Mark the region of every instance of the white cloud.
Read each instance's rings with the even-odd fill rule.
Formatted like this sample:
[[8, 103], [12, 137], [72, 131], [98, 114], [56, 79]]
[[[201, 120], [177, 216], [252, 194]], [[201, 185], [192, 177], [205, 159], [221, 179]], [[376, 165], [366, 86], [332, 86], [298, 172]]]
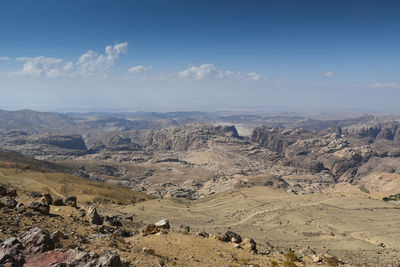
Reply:
[[239, 71], [225, 70], [218, 69], [214, 64], [203, 64], [199, 66], [192, 66], [189, 68], [178, 73], [178, 76], [182, 78], [189, 79], [199, 80], [208, 79], [213, 79], [234, 78], [244, 80], [249, 80], [255, 82], [266, 78], [254, 72], [244, 74]]
[[0, 61], [7, 61], [11, 59], [8, 57], [0, 57]]
[[148, 66], [138, 65], [139, 66], [134, 66], [128, 69], [128, 72], [132, 73], [137, 74], [152, 70], [152, 66]]
[[192, 78], [196, 80], [201, 80], [205, 78], [214, 76], [215, 77], [219, 75], [219, 72], [216, 67], [212, 64], [203, 64], [199, 66], [193, 66], [188, 69], [185, 70], [178, 73], [180, 77], [187, 78]]
[[54, 58], [46, 58], [44, 56], [31, 58], [23, 57], [17, 58], [17, 61], [24, 61], [23, 69], [21, 71], [14, 73], [17, 75], [24, 75], [34, 77], [53, 77], [60, 76], [63, 72], [63, 68], [66, 63], [62, 59]]
[[30, 58], [31, 57], [21, 57], [16, 60], [25, 62], [22, 70], [12, 74], [17, 75], [22, 75], [34, 77], [45, 77], [50, 78], [71, 75], [71, 76], [78, 75], [88, 76], [98, 74], [106, 74], [114, 65], [115, 61], [119, 58], [120, 54], [128, 54], [128, 43], [127, 42], [105, 47], [105, 54], [98, 54], [91, 50], [80, 56], [77, 62], [66, 62], [59, 58], [47, 58], [42, 56]]
[[254, 72], [250, 72], [252, 73], [248, 73], [247, 76], [250, 80], [255, 82], [260, 80], [261, 78], [262, 77], [258, 74]]
[[397, 84], [393, 82], [381, 83], [378, 82], [374, 84], [373, 83], [372, 87], [379, 88], [393, 88], [400, 87], [400, 85]]
[[332, 72], [328, 72], [324, 73], [325, 78], [326, 77], [330, 77], [334, 75], [336, 73]]
[[76, 63], [79, 73], [84, 74], [91, 75], [99, 72], [104, 73], [111, 69], [114, 65], [115, 61], [118, 59], [120, 54], [128, 54], [128, 43], [126, 42], [124, 43], [117, 44], [113, 46], [107, 46], [105, 49], [105, 54], [98, 55], [95, 51], [90, 50], [79, 57], [78, 62]]

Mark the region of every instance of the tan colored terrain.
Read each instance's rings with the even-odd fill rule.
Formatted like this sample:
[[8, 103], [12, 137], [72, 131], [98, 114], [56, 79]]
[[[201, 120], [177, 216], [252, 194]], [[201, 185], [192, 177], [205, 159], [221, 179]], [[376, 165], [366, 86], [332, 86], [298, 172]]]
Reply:
[[[94, 250], [100, 254], [109, 249], [117, 251], [121, 257], [135, 265], [143, 266], [147, 263], [155, 264], [161, 261], [168, 265], [189, 266], [243, 266], [247, 264], [269, 266], [272, 260], [282, 264], [287, 259], [280, 253], [285, 253], [290, 248], [299, 253], [306, 251], [308, 247], [320, 254], [326, 253], [337, 256], [345, 263], [354, 266], [395, 266], [400, 260], [400, 227], [398, 223], [400, 219], [400, 206], [394, 202], [387, 203], [383, 201], [369, 198], [368, 194], [356, 190], [345, 193], [331, 193], [307, 195], [296, 195], [267, 187], [242, 188], [192, 201], [181, 199], [150, 199], [143, 194], [136, 193], [126, 188], [87, 180], [64, 174], [36, 172], [2, 168], [0, 172], [0, 183], [9, 184], [18, 189], [20, 195], [18, 201], [28, 204], [32, 199], [26, 195], [33, 191], [49, 192], [54, 196], [78, 195], [79, 206], [84, 206], [94, 201], [101, 215], [118, 215], [122, 218], [133, 216], [134, 220], [130, 222], [123, 220], [124, 228], [135, 233], [141, 226], [158, 221], [161, 218], [169, 218], [173, 230], [179, 230], [181, 225], [190, 226], [192, 233], [203, 231], [220, 236], [228, 229], [255, 240], [259, 251], [268, 255], [259, 254], [255, 255], [233, 247], [231, 243], [224, 243], [211, 237], [207, 238], [171, 232], [166, 235], [153, 235], [144, 237], [137, 234], [131, 237], [110, 238], [98, 234], [98, 229], [85, 222], [78, 211], [70, 207], [51, 207], [50, 213], [56, 217], [37, 216], [19, 219], [17, 225], [4, 221], [13, 218], [10, 214], [1, 218], [4, 231], [0, 234], [0, 239], [15, 235], [33, 225], [39, 224], [52, 232], [56, 230], [63, 231], [71, 237], [63, 242], [68, 247], [78, 246], [88, 251]], [[148, 255], [142, 251], [143, 247], [154, 249], [155, 255]], [[132, 205], [131, 199], [148, 199]], [[305, 257], [299, 267], [305, 262], [311, 264], [311, 259]]]
[[[78, 248], [88, 252], [93, 251], [100, 255], [110, 251], [118, 253], [125, 262], [133, 266], [293, 266], [314, 265], [311, 255], [304, 252], [294, 252], [288, 253], [288, 249], [256, 253], [229, 242], [221, 242], [217, 236], [204, 237], [196, 235], [194, 230], [182, 234], [178, 226], [180, 222], [176, 217], [181, 211], [185, 218], [185, 205], [192, 205], [176, 200], [168, 200], [166, 210], [172, 212], [167, 214], [160, 210], [158, 214], [146, 215], [151, 206], [155, 208], [160, 203], [165, 203], [157, 200], [131, 204], [123, 203], [123, 198], [128, 196], [126, 189], [86, 180], [81, 178], [54, 173], [43, 173], [2, 168], [0, 172], [0, 183], [5, 184], [8, 190], [17, 189], [18, 196], [16, 200], [28, 207], [30, 202], [36, 200], [28, 193], [35, 191], [49, 192], [54, 196], [62, 197], [75, 192], [80, 201], [77, 208], [66, 206], [51, 206], [49, 215], [28, 212], [25, 208], [12, 209], [5, 207], [0, 207], [0, 242], [8, 238], [20, 235], [33, 227], [38, 226], [57, 236], [56, 248], [73, 249]], [[149, 221], [171, 216], [173, 229], [160, 234], [144, 236], [138, 233], [143, 226], [141, 219]], [[86, 213], [88, 208], [87, 204], [94, 200], [101, 215], [116, 215], [122, 226], [115, 226], [108, 222], [101, 226], [91, 225]], [[199, 210], [202, 206], [206, 210], [216, 205], [214, 198], [207, 201], [203, 200], [196, 204]], [[38, 256], [35, 267], [48, 265], [37, 265], [45, 259], [49, 262], [52, 256], [56, 258], [58, 254], [50, 251], [47, 256]], [[124, 237], [123, 230], [134, 235], [130, 237]], [[198, 227], [201, 221], [188, 220]], [[135, 209], [141, 210], [144, 204], [146, 209], [140, 214]], [[92, 193], [86, 196], [82, 190], [86, 190]], [[103, 201], [96, 202], [96, 198], [103, 198]], [[228, 205], [230, 201], [222, 204]], [[231, 196], [236, 198], [236, 193]], [[227, 225], [224, 230], [228, 229]]]
[[274, 247], [282, 251], [289, 247], [299, 250], [309, 247], [321, 252], [328, 252], [341, 258], [346, 262], [355, 265], [380, 266], [394, 264], [400, 262], [400, 227], [398, 223], [400, 216], [398, 204], [371, 199], [361, 194], [346, 194], [338, 193], [297, 196], [265, 187], [253, 187], [234, 192], [220, 194], [200, 200], [186, 201], [170, 199], [150, 200], [135, 206], [126, 206], [121, 211], [137, 214], [137, 218], [146, 222], [150, 222], [160, 217], [168, 217], [173, 225], [190, 225], [193, 229], [216, 233], [222, 233], [228, 228], [255, 239], [261, 251], [270, 251]]

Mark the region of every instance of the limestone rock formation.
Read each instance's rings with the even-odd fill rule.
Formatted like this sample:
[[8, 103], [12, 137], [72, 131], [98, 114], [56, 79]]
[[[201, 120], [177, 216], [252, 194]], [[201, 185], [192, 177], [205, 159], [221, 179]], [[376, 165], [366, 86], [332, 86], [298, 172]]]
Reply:
[[171, 129], [167, 129], [151, 132], [147, 138], [147, 142], [145, 147], [158, 150], [169, 150], [180, 151], [193, 150], [207, 147], [207, 144], [209, 140], [217, 138], [240, 138], [239, 134], [234, 126], [211, 126], [200, 123], [195, 123], [183, 127], [179, 127]]
[[88, 208], [88, 214], [91, 223], [97, 225], [101, 225], [103, 224], [103, 220], [99, 215], [97, 212], [96, 207], [92, 206]]

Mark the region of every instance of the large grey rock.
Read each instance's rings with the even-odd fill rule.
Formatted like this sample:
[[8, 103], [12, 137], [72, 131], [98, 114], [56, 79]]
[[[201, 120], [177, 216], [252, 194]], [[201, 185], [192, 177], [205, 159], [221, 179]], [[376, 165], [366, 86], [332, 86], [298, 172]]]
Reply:
[[47, 204], [42, 203], [35, 201], [34, 201], [29, 204], [28, 209], [31, 209], [33, 211], [38, 212], [44, 215], [49, 215], [50, 210], [50, 206]]
[[35, 227], [18, 237], [18, 239], [22, 244], [24, 247], [24, 253], [26, 254], [30, 254], [44, 252], [54, 249], [54, 244], [51, 238], [51, 236], [49, 232], [39, 227]]
[[242, 241], [242, 239], [240, 235], [230, 230], [229, 230], [223, 235], [222, 240], [222, 241], [229, 242], [237, 243], [241, 243]]
[[10, 208], [15, 208], [17, 206], [18, 202], [12, 198], [8, 196], [7, 196], [0, 198], [0, 206], [4, 206]]
[[103, 220], [102, 219], [97, 212], [97, 211], [96, 207], [92, 206], [88, 208], [88, 215], [90, 219], [90, 222], [95, 225], [101, 225], [103, 224]]

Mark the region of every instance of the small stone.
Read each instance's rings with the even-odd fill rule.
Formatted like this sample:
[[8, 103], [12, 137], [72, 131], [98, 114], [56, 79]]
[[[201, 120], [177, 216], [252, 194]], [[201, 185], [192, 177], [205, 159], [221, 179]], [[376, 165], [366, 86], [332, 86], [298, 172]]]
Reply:
[[33, 198], [39, 198], [43, 196], [40, 192], [32, 192], [31, 195]]
[[142, 231], [142, 234], [145, 235], [154, 234], [158, 232], [158, 230], [156, 226], [152, 224], [147, 225]]
[[68, 196], [66, 199], [65, 204], [66, 202], [66, 205], [73, 207], [75, 207], [76, 209], [77, 205], [77, 197], [75, 196]]
[[323, 258], [315, 254], [313, 254], [312, 253], [311, 258], [314, 263], [322, 262], [323, 260]]
[[41, 202], [45, 204], [50, 205], [52, 204], [52, 198], [50, 194], [49, 193], [45, 193], [47, 194], [44, 194], [42, 199]]
[[61, 232], [57, 230], [58, 231], [53, 232], [52, 235], [52, 239], [54, 243], [58, 243], [60, 240], [64, 238], [64, 234]]
[[55, 198], [52, 202], [54, 203], [51, 203], [55, 206], [60, 206], [64, 205], [64, 203], [63, 199], [59, 198]]
[[168, 220], [167, 219], [163, 219], [155, 223], [155, 226], [160, 229], [170, 229], [170, 225]]
[[230, 242], [239, 243], [242, 241], [242, 238], [236, 233], [230, 230], [229, 230], [223, 235], [222, 240], [222, 241], [226, 242]]
[[338, 266], [339, 262], [336, 256], [326, 255], [324, 255], [324, 262], [328, 264], [330, 266]]
[[36, 212], [38, 212], [44, 215], [48, 215], [50, 211], [50, 206], [46, 204], [43, 204], [39, 202], [35, 201], [34, 201], [29, 204], [28, 208]]
[[153, 255], [155, 252], [153, 249], [149, 248], [143, 247], [142, 252], [149, 255]]
[[244, 238], [242, 242], [241, 241], [241, 246], [245, 249], [246, 249], [252, 252], [257, 253], [256, 243], [253, 239], [249, 238]]

